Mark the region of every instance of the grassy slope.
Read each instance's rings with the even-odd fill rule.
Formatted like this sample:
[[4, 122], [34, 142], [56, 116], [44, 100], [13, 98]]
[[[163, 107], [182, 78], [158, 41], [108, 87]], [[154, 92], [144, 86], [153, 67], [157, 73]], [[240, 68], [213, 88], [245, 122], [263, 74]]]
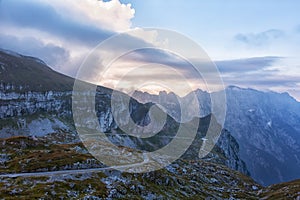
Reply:
[[21, 86], [26, 87], [21, 90], [24, 91], [28, 90], [39, 91], [47, 91], [51, 90], [58, 91], [71, 91], [74, 83], [74, 79], [59, 73], [53, 70], [41, 61], [37, 61], [35, 58], [23, 56], [17, 56], [6, 53], [0, 50], [0, 79], [2, 83], [8, 83], [13, 84], [17, 86]]
[[[300, 180], [289, 183], [284, 183], [264, 188], [256, 183], [250, 178], [236, 171], [231, 170], [224, 166], [199, 160], [178, 160], [167, 169], [162, 169], [154, 172], [137, 174], [121, 173], [109, 170], [104, 172], [94, 173], [62, 175], [57, 175], [53, 177], [32, 177], [0, 178], [0, 198], [9, 199], [17, 197], [24, 199], [44, 198], [47, 199], [57, 199], [61, 197], [68, 199], [79, 199], [89, 195], [100, 197], [112, 197], [118, 199], [140, 199], [150, 194], [163, 197], [166, 199], [188, 199], [192, 198], [197, 199], [204, 199], [209, 196], [214, 199], [221, 198], [221, 199], [233, 197], [243, 199], [258, 199], [262, 198], [269, 199], [292, 199], [297, 197], [300, 185]], [[74, 144], [52, 144], [47, 142], [47, 138], [40, 138], [37, 140], [25, 137], [14, 137], [0, 140], [0, 148], [2, 152], [10, 155], [10, 160], [3, 164], [0, 170], [3, 173], [37, 171], [47, 168], [50, 170], [54, 167], [57, 169], [61, 166], [78, 162], [84, 162], [92, 156], [86, 152], [81, 152], [75, 151], [75, 147], [85, 148], [80, 143]], [[254, 185], [258, 189], [253, 189]]]

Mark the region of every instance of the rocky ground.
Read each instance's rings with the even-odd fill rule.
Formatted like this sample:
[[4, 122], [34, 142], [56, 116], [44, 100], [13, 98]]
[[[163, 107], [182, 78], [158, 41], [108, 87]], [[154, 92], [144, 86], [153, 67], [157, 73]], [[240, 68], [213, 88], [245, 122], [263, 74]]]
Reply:
[[[300, 180], [297, 181], [264, 187], [258, 184], [249, 177], [238, 172], [230, 169], [224, 165], [209, 162], [202, 160], [180, 159], [174, 163], [160, 170], [147, 173], [127, 173], [105, 168], [105, 166], [96, 160], [89, 154], [81, 143], [69, 144], [54, 144], [48, 141], [51, 136], [38, 138], [26, 137], [17, 137], [1, 139], [0, 144], [1, 148], [0, 189], [0, 199], [7, 199], [114, 199], [221, 199], [299, 199], [300, 193]], [[59, 171], [68, 169], [68, 173], [57, 174], [55, 173], [35, 174], [36, 172]], [[21, 173], [17, 176], [6, 176], [3, 174], [14, 174]], [[97, 168], [97, 171], [88, 171], [89, 168]], [[29, 172], [33, 175], [21, 175]], [[77, 169], [87, 169], [78, 172]], [[104, 170], [98, 169], [104, 166]]]

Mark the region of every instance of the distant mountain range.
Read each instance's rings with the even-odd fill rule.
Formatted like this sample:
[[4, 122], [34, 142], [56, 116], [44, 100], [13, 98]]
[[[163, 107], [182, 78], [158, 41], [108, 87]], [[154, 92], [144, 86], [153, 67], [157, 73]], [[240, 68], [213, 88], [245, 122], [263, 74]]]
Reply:
[[[267, 185], [300, 178], [300, 103], [287, 93], [265, 92], [249, 89], [240, 88], [235, 86], [230, 86], [225, 89], [227, 99], [226, 103], [227, 107], [227, 112], [225, 122], [225, 128], [231, 132], [238, 142], [240, 149], [240, 157], [244, 160], [251, 175], [255, 180], [262, 184]], [[180, 121], [180, 102], [192, 104], [189, 107], [190, 119], [196, 116], [201, 117], [211, 113], [211, 97], [218, 97], [219, 93], [215, 92], [211, 94], [201, 90], [197, 90], [193, 92], [198, 98], [198, 102], [191, 101], [191, 93], [181, 98], [172, 93], [160, 92], [160, 95], [152, 95], [147, 93], [136, 91], [133, 96], [141, 102], [145, 103], [150, 102], [158, 103], [165, 107], [168, 113], [178, 121]], [[195, 103], [199, 103], [200, 113], [195, 113], [194, 107], [196, 107]]]
[[[233, 170], [237, 170], [246, 175], [250, 174], [256, 180], [263, 185], [300, 178], [298, 170], [300, 165], [299, 159], [300, 117], [299, 103], [287, 94], [280, 94], [272, 92], [267, 93], [254, 90], [235, 87], [226, 88], [227, 100], [227, 116], [224, 130], [218, 123], [218, 116], [211, 115], [210, 95], [218, 95], [218, 93], [210, 94], [200, 90], [195, 91], [200, 103], [200, 113], [195, 113], [191, 104], [190, 118], [180, 122], [180, 115], [178, 102], [176, 94], [162, 92], [158, 95], [151, 95], [147, 93], [136, 92], [130, 102], [130, 115], [122, 115], [122, 123], [126, 124], [130, 116], [139, 125], [144, 126], [149, 123], [149, 109], [157, 103], [164, 106], [168, 114], [166, 123], [159, 133], [149, 138], [143, 139], [127, 135], [118, 127], [111, 110], [111, 100], [112, 90], [108, 88], [97, 86], [95, 101], [96, 114], [101, 131], [105, 132], [110, 141], [121, 148], [130, 148], [142, 151], [152, 151], [162, 147], [170, 142], [179, 126], [199, 118], [199, 126], [195, 139], [191, 145], [178, 161], [158, 172], [132, 175], [139, 179], [135, 182], [129, 174], [107, 175], [106, 179], [100, 179], [110, 193], [114, 190], [113, 182], [119, 189], [121, 183], [112, 181], [121, 179], [131, 184], [143, 184], [155, 194], [153, 198], [164, 197], [175, 198], [178, 194], [183, 198], [189, 198], [196, 194], [217, 198], [227, 198], [231, 196], [236, 198], [256, 196], [261, 197], [273, 197], [274, 187], [267, 188], [261, 187], [249, 178]], [[42, 167], [34, 166], [31, 171], [46, 171], [64, 168], [71, 169], [81, 166], [101, 166], [101, 163], [91, 164], [90, 156], [86, 150], [81, 150], [80, 141], [74, 125], [72, 113], [72, 91], [74, 82], [73, 78], [63, 75], [51, 69], [41, 60], [12, 52], [0, 50], [0, 138], [3, 149], [0, 158], [5, 167], [0, 169], [0, 174], [9, 170], [16, 172], [26, 172], [28, 160], [33, 159], [31, 150], [38, 153], [45, 149], [46, 155], [35, 157]], [[209, 123], [213, 123], [222, 133], [212, 152], [202, 159], [197, 158]], [[51, 156], [57, 156], [64, 153], [68, 153], [68, 158], [77, 158], [71, 163], [65, 163], [52, 158], [47, 161], [38, 161]], [[162, 185], [174, 184], [161, 197], [152, 186], [152, 182], [157, 182]], [[129, 189], [118, 193], [119, 197], [138, 197], [129, 195], [139, 191]], [[291, 191], [297, 190], [289, 184], [283, 184], [279, 187], [289, 187], [291, 190], [281, 190], [280, 195], [284, 197]], [[93, 126], [94, 122], [90, 119], [82, 118], [84, 125]], [[189, 94], [180, 100], [189, 102]], [[77, 163], [87, 157], [84, 164]], [[21, 150], [10, 145], [22, 146]], [[193, 188], [183, 186], [189, 183]], [[63, 149], [58, 154], [56, 148]], [[183, 168], [179, 169], [179, 164], [183, 164]], [[9, 179], [6, 183], [13, 181]]]

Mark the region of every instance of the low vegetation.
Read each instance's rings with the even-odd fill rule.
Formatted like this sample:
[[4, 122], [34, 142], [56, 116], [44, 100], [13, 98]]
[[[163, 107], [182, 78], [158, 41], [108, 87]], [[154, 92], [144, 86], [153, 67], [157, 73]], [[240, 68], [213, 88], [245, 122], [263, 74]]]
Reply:
[[[279, 184], [264, 188], [255, 182], [249, 177], [239, 172], [231, 170], [223, 165], [208, 162], [201, 160], [181, 159], [163, 169], [147, 173], [138, 173], [134, 174], [121, 172], [110, 169], [80, 173], [74, 172], [58, 174], [40, 174], [36, 176], [26, 176], [8, 177], [0, 176], [0, 199], [113, 199], [205, 199], [209, 197], [211, 199], [295, 199], [299, 196], [300, 186], [300, 181]], [[47, 138], [39, 138], [23, 137], [19, 136], [0, 140], [0, 147], [3, 160], [0, 166], [0, 174], [8, 174], [28, 172], [53, 171], [79, 169], [98, 167], [104, 167], [101, 163], [95, 160], [88, 152], [81, 143], [67, 144], [57, 144], [49, 143]]]

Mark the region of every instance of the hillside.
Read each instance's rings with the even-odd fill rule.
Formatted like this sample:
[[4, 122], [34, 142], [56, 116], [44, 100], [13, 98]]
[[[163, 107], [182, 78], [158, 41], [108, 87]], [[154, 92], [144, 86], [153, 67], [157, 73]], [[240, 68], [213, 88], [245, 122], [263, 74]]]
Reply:
[[53, 91], [71, 91], [73, 87], [74, 79], [53, 70], [49, 67], [42, 61], [39, 59], [27, 56], [24, 56], [13, 52], [2, 50], [0, 48], [0, 88], [5, 88], [12, 91], [34, 91], [38, 92]]

